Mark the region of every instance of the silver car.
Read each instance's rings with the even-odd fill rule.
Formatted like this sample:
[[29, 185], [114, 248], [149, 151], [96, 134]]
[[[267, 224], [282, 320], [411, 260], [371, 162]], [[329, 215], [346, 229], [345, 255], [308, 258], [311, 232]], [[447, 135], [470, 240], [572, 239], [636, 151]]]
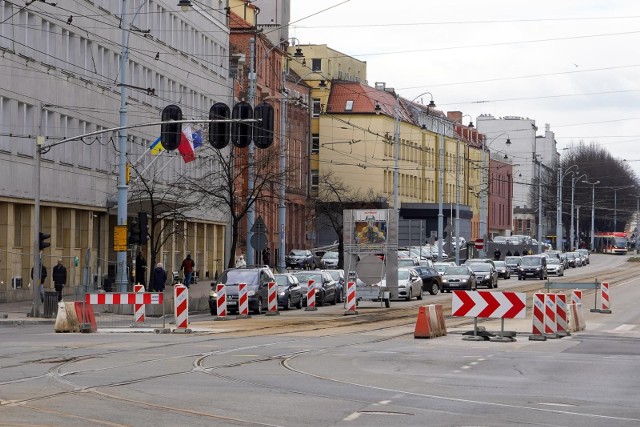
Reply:
[[[409, 301], [415, 296], [418, 300], [422, 300], [423, 296], [422, 284], [422, 280], [418, 272], [412, 268], [398, 268], [398, 297], [401, 299], [405, 299]], [[381, 281], [381, 286], [386, 287], [386, 278]]]
[[547, 273], [548, 275], [552, 275], [563, 276], [564, 274], [564, 264], [558, 258], [554, 257], [549, 257], [547, 260]]

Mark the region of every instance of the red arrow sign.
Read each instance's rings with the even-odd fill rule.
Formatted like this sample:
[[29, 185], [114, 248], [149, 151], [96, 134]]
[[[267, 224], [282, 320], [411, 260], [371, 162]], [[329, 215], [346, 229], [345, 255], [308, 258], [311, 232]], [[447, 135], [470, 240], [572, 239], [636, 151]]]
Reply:
[[526, 309], [526, 293], [502, 292], [454, 291], [452, 298], [452, 315], [460, 317], [502, 318], [525, 318]]

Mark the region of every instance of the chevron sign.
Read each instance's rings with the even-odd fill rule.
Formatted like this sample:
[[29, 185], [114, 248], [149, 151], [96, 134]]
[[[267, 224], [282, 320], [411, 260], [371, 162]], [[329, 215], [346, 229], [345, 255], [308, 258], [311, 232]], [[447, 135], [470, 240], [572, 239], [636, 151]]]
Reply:
[[452, 298], [452, 315], [459, 317], [500, 318], [525, 318], [526, 310], [526, 294], [513, 292], [498, 292], [458, 291], [454, 291]]

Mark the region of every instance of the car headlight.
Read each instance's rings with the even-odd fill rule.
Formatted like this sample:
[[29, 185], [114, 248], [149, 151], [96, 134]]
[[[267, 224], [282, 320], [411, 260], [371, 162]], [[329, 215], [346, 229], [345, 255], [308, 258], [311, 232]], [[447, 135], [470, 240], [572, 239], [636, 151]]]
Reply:
[[462, 279], [461, 281], [462, 283], [466, 283], [470, 280], [466, 279]]
[[536, 270], [537, 271], [541, 270], [541, 267], [537, 267]]
[[249, 298], [250, 297], [251, 297], [255, 295], [255, 291], [251, 290], [250, 291], [249, 290], [247, 294]]
[[405, 283], [400, 283], [399, 282], [398, 287], [402, 288], [406, 288], [407, 286], [407, 284]]
[[281, 291], [279, 292], [278, 293], [279, 296], [284, 296], [285, 294], [285, 292], [283, 291]]
[[448, 283], [448, 279], [444, 278], [442, 278], [442, 282], [444, 283]]
[[523, 267], [518, 267], [519, 272], [520, 271], [523, 271], [524, 270]]

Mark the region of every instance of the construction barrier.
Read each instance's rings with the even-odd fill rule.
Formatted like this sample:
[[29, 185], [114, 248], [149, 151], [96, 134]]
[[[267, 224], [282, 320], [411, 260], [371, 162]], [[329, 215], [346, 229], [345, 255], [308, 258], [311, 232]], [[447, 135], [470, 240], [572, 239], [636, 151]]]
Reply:
[[414, 338], [433, 338], [447, 335], [443, 312], [441, 303], [434, 305], [419, 306], [418, 315], [414, 331]]
[[315, 311], [317, 310], [316, 305], [316, 300], [315, 295], [316, 295], [314, 283], [314, 280], [309, 280], [308, 282], [307, 299], [307, 307], [304, 309], [307, 311]]
[[545, 322], [544, 333], [547, 338], [558, 338], [557, 332], [556, 313], [556, 294], [547, 293], [544, 298], [545, 306]]
[[356, 282], [348, 282], [347, 285], [346, 303], [344, 315], [351, 315], [358, 314], [356, 307], [357, 307], [356, 300], [357, 302], [356, 293]]
[[[99, 293], [85, 294], [85, 298], [84, 302], [75, 302], [75, 308], [80, 324], [81, 332], [97, 331], [97, 325], [92, 305], [133, 305], [134, 307], [138, 305], [159, 305], [163, 306], [163, 293], [130, 292], [128, 293]], [[132, 326], [129, 321], [127, 326]], [[164, 316], [162, 316], [163, 320], [164, 325]]]
[[[491, 337], [493, 341], [508, 342], [515, 341], [515, 331], [504, 332], [504, 319], [525, 318], [526, 314], [526, 293], [505, 292], [453, 291], [452, 298], [452, 316], [465, 317], [471, 317], [475, 318], [472, 334], [464, 334], [463, 340], [485, 340]], [[501, 319], [501, 329], [497, 336], [486, 331], [479, 331], [477, 323], [477, 318], [497, 318]]]
[[570, 335], [568, 328], [568, 316], [567, 309], [568, 311], [566, 295], [562, 294], [556, 294], [556, 314], [557, 334], [560, 336], [565, 336]]
[[268, 306], [268, 310], [266, 314], [268, 316], [279, 315], [278, 308], [278, 288], [277, 283], [273, 282], [268, 282], [268, 293], [267, 298]]
[[174, 312], [176, 329], [175, 332], [188, 332], [188, 328], [189, 324], [188, 319], [188, 288], [181, 284], [176, 284], [174, 287]]
[[582, 304], [582, 290], [579, 290], [575, 289], [577, 290], [572, 290], [571, 297], [571, 303], [574, 304]]
[[609, 292], [610, 288], [608, 282], [602, 282], [600, 285], [600, 293], [601, 307], [599, 311], [600, 313], [604, 313], [611, 314], [610, 303], [610, 294]]
[[240, 318], [249, 318], [248, 295], [248, 291], [247, 284], [241, 282], [238, 286], [238, 313]]
[[75, 307], [75, 303], [71, 302], [66, 303], [62, 301], [58, 303], [58, 310], [56, 319], [54, 327], [55, 332], [59, 333], [62, 332], [80, 332], [80, 324], [77, 315]]
[[[145, 304], [134, 304], [134, 323], [145, 323]], [[134, 287], [134, 293], [144, 293], [145, 289], [143, 285], [137, 283]]]
[[571, 332], [576, 332], [581, 331], [586, 329], [586, 324], [584, 319], [583, 308], [582, 304], [568, 304], [568, 327]]
[[546, 336], [544, 334], [544, 327], [545, 317], [544, 313], [545, 307], [544, 299], [546, 294], [540, 293], [536, 293], [533, 295], [532, 312], [532, 332], [528, 339], [533, 340], [538, 340], [542, 341], [546, 340]]
[[216, 290], [217, 298], [216, 303], [217, 315], [216, 320], [226, 320], [227, 313], [226, 284], [222, 284], [218, 283], [220, 284], [216, 284]]

